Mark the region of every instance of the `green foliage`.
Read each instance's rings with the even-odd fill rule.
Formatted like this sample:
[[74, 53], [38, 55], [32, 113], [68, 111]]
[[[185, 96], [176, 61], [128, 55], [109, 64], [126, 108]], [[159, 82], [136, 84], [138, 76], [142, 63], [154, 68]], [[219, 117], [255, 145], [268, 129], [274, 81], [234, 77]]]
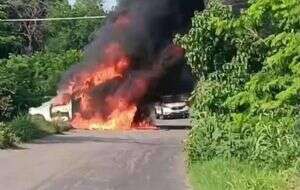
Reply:
[[232, 59], [232, 52], [234, 51], [234, 47], [231, 42], [232, 38], [232, 33], [224, 28], [231, 24], [229, 20], [233, 19], [233, 15], [228, 8], [219, 3], [210, 3], [210, 10], [205, 10], [202, 12], [196, 14], [192, 21], [192, 28], [188, 35], [182, 36], [181, 37], [177, 36], [175, 40], [184, 48], [186, 49], [186, 56], [188, 63], [192, 68], [195, 75], [200, 78], [200, 77], [207, 76], [206, 74], [214, 71], [223, 64]]
[[60, 127], [55, 123], [45, 121], [43, 118], [35, 117], [30, 117], [26, 115], [20, 115], [22, 116], [17, 116], [14, 120], [8, 123], [7, 126], [11, 132], [19, 141], [20, 142], [26, 142], [43, 137], [50, 134], [58, 134], [62, 133], [65, 129]]
[[[13, 27], [9, 24], [8, 23], [0, 22], [0, 59], [9, 57], [9, 53], [17, 52], [20, 48], [21, 43], [21, 39], [19, 35], [14, 33], [13, 31]], [[6, 3], [1, 0], [0, 1], [0, 19], [5, 19], [8, 17], [6, 9], [7, 8]]]
[[275, 36], [271, 36], [266, 39], [272, 49], [272, 51], [269, 56], [265, 61], [263, 70], [252, 77], [250, 81], [245, 85], [245, 89], [238, 94], [230, 98], [226, 102], [231, 109], [235, 110], [241, 107], [250, 112], [255, 112], [272, 111], [276, 109], [286, 108], [290, 111], [294, 111], [296, 115], [298, 111], [297, 106], [300, 101], [299, 93], [300, 89], [300, 32], [296, 33], [293, 32], [289, 33], [284, 32]]
[[[102, 19], [93, 19], [91, 20], [78, 20], [55, 22], [16, 22], [12, 23], [0, 22], [0, 122], [4, 121], [7, 122], [18, 115], [28, 111], [29, 107], [37, 106], [44, 102], [49, 100], [51, 96], [55, 96], [57, 86], [62, 74], [74, 64], [80, 62], [82, 55], [81, 49], [91, 40], [96, 30], [102, 23]], [[74, 6], [70, 6], [67, 0], [20, 0], [10, 1], [0, 0], [0, 19], [11, 18], [33, 18], [56, 17], [70, 17], [93, 16], [105, 15], [100, 5], [101, 1], [95, 0], [77, 0]], [[27, 141], [45, 134], [59, 133], [63, 130], [58, 123], [52, 124], [46, 123], [40, 119], [23, 117], [23, 116], [15, 119], [10, 123], [0, 126], [0, 148], [5, 148], [12, 145], [15, 141]], [[26, 55], [17, 55], [21, 52], [28, 54]], [[43, 50], [40, 52], [35, 52], [38, 50]]]
[[291, 171], [278, 172], [270, 170], [260, 169], [253, 165], [251, 165], [234, 160], [224, 160], [219, 159], [201, 163], [197, 163], [192, 165], [189, 173], [194, 190], [256, 190], [286, 190], [290, 189], [293, 185], [293, 180], [289, 177], [295, 172]]
[[[43, 49], [44, 38], [44, 34], [46, 30], [44, 26], [44, 22], [32, 22], [23, 21], [19, 22], [9, 22], [9, 24], [12, 28], [12, 34], [17, 35], [22, 41], [20, 50], [28, 55], [32, 55], [34, 51]], [[7, 14], [8, 18], [12, 19], [33, 18], [45, 18], [47, 14], [48, 9], [47, 9], [50, 2], [49, 0], [15, 0], [11, 1], [3, 1], [6, 8], [5, 11]]]
[[17, 138], [16, 137], [6, 125], [2, 123], [0, 123], [0, 149], [2, 149], [12, 147], [17, 140]]
[[32, 56], [19, 55], [19, 56], [12, 55], [8, 60], [4, 60], [0, 65], [0, 110], [0, 120], [5, 120], [14, 116], [19, 112], [26, 111], [29, 107], [36, 106], [47, 100], [47, 97], [56, 95], [56, 86], [63, 72], [67, 70], [70, 66], [80, 61], [82, 57], [82, 53], [79, 51], [71, 50], [62, 54], [48, 53], [42, 53], [44, 52], [37, 53]]
[[[25, 21], [21, 22], [0, 22], [0, 59], [6, 58], [11, 54], [24, 53], [31, 56], [34, 52], [42, 50], [50, 50], [53, 52], [61, 52], [72, 49], [82, 49], [92, 38], [96, 30], [102, 23], [104, 19], [86, 19], [82, 20], [57, 21], [45, 22], [29, 22]], [[16, 0], [10, 1], [4, 0], [0, 0], [0, 19], [33, 18], [60, 17], [75, 17], [94, 16], [105, 15], [101, 6], [101, 1], [97, 0], [77, 0], [74, 6], [69, 5], [68, 0]]]
[[17, 116], [13, 121], [8, 124], [8, 127], [15, 136], [22, 142], [27, 142], [33, 139], [39, 138], [44, 136], [48, 133], [44, 131], [39, 129], [39, 126], [34, 123], [28, 116]]
[[51, 123], [46, 121], [42, 118], [36, 117], [30, 117], [26, 115], [20, 115], [22, 116], [18, 116], [10, 122], [9, 122], [5, 124], [0, 124], [0, 149], [9, 148], [13, 146], [14, 146], [18, 143], [27, 142], [52, 134], [59, 134], [68, 129], [61, 126], [56, 123]]
[[193, 20], [193, 27], [187, 35], [177, 37], [175, 41], [187, 50], [188, 63], [192, 68], [199, 81], [192, 97], [192, 118], [194, 127], [190, 133], [186, 147], [190, 162], [203, 161], [221, 157], [226, 158], [235, 158], [239, 160], [248, 160], [259, 166], [275, 168], [287, 168], [297, 161], [300, 154], [299, 143], [299, 126], [296, 121], [299, 114], [299, 88], [300, 42], [299, 38], [300, 32], [300, 19], [299, 15], [300, 5], [297, 0], [286, 1], [280, 0], [258, 0], [253, 2], [249, 9], [239, 17], [234, 17], [229, 8], [224, 7], [216, 1], [211, 1], [208, 9], [202, 13], [198, 13]]
[[[48, 24], [48, 39], [46, 45], [46, 49], [55, 52], [63, 51], [71, 49], [80, 49], [84, 48], [93, 37], [95, 33], [95, 31], [99, 28], [103, 21], [102, 19], [91, 19], [89, 20], [73, 20], [56, 22], [52, 22]], [[96, 0], [88, 0], [90, 1], [82, 0], [77, 0], [74, 6], [72, 8], [69, 4], [67, 0], [58, 2], [53, 5], [50, 10], [49, 17], [75, 17], [94, 16], [105, 15], [100, 5], [100, 1]]]
[[264, 115], [256, 116], [257, 115], [236, 114], [230, 118], [225, 115], [208, 115], [204, 116], [196, 122], [194, 121], [194, 127], [190, 133], [189, 139], [186, 145], [186, 149], [188, 152], [190, 162], [195, 162], [199, 160], [210, 160], [216, 157], [229, 159], [232, 158], [236, 158], [240, 160], [248, 160], [257, 165], [263, 167], [280, 168], [288, 168], [298, 159], [299, 153], [299, 142], [298, 137], [293, 128], [294, 120], [290, 117], [280, 118], [268, 115]]

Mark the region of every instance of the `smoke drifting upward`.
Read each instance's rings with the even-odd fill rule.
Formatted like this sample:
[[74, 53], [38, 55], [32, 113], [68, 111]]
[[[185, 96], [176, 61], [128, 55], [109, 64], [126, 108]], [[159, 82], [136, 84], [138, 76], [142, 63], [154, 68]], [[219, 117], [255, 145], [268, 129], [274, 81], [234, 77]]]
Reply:
[[118, 7], [107, 19], [106, 23], [99, 32], [98, 38], [87, 47], [86, 52], [86, 58], [84, 63], [76, 65], [68, 72], [65, 75], [59, 86], [59, 93], [56, 99], [56, 104], [64, 104], [71, 100], [78, 102], [77, 112], [72, 122], [72, 126], [76, 128], [93, 129], [128, 129], [141, 124], [133, 122], [138, 106], [150, 89], [154, 89], [159, 80], [165, 73], [165, 71], [181, 63], [184, 53], [183, 49], [172, 44], [173, 34], [185, 32], [190, 24], [191, 18], [196, 10], [202, 10], [204, 6], [202, 0], [121, 0]]

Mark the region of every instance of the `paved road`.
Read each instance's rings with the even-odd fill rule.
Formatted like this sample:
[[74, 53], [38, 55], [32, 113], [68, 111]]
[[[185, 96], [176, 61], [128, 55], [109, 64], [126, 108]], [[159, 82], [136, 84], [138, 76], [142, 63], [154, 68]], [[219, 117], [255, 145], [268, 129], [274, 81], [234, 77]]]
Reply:
[[164, 127], [169, 128], [171, 125], [174, 128], [185, 128], [190, 126], [191, 124], [191, 123], [190, 119], [181, 119], [165, 120], [158, 120], [158, 119], [154, 121], [155, 124], [160, 127]]
[[182, 141], [186, 132], [185, 130], [161, 130], [159, 131], [106, 132], [100, 133], [99, 132], [77, 131], [69, 132], [63, 135], [49, 137], [32, 144], [23, 145], [24, 149], [14, 150], [0, 150], [0, 190], [110, 190], [182, 190], [187, 189], [182, 148]]

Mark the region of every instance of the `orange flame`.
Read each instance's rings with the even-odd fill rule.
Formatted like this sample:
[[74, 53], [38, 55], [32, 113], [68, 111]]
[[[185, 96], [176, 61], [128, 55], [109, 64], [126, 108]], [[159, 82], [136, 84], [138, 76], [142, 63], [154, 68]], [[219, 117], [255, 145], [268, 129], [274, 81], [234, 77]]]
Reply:
[[[63, 89], [59, 93], [56, 99], [56, 104], [64, 104], [71, 100], [71, 99], [79, 102], [78, 112], [74, 114], [71, 124], [72, 127], [80, 129], [97, 130], [115, 130], [119, 129], [124, 130], [128, 130], [134, 128], [141, 128], [141, 126], [150, 126], [150, 124], [143, 122], [134, 123], [134, 118], [137, 111], [137, 104], [131, 99], [142, 96], [146, 91], [148, 85], [145, 79], [142, 77], [136, 79], [130, 84], [132, 89], [122, 89], [107, 97], [105, 97], [101, 100], [96, 100], [91, 96], [91, 92], [98, 86], [106, 83], [115, 79], [122, 79], [130, 67], [131, 65], [131, 61], [118, 43], [110, 43], [104, 51], [104, 57], [98, 64], [91, 69], [78, 72], [71, 82]], [[108, 114], [98, 111], [103, 108], [109, 110]], [[98, 101], [103, 104], [99, 105]]]
[[132, 124], [137, 108], [136, 106], [129, 106], [126, 110], [122, 110], [116, 109], [106, 120], [100, 117], [94, 117], [90, 119], [84, 119], [79, 112], [77, 114], [72, 121], [71, 124], [74, 128], [82, 129], [95, 130], [116, 130], [118, 129], [127, 130], [131, 129], [133, 122]]
[[[132, 59], [123, 48], [120, 42], [111, 42], [105, 46], [105, 49], [100, 51], [100, 55], [101, 59], [94, 63], [88, 65], [83, 69], [75, 73], [67, 82], [59, 92], [55, 102], [56, 105], [63, 105], [71, 101], [73, 101], [78, 104], [73, 118], [70, 124], [75, 128], [93, 130], [114, 130], [121, 129], [121, 130], [153, 128], [151, 121], [144, 118], [137, 118], [141, 120], [136, 122], [136, 114], [138, 110], [138, 103], [141, 98], [145, 96], [150, 86], [150, 82], [161, 76], [165, 68], [183, 56], [184, 50], [174, 45], [167, 46], [158, 59], [154, 58], [153, 62], [158, 64], [153, 64], [146, 72], [139, 70], [138, 74], [131, 72], [133, 67]], [[126, 13], [118, 17], [114, 23], [115, 31], [123, 32], [131, 23], [132, 15]], [[117, 88], [110, 88], [109, 93], [104, 93], [106, 85], [110, 84], [116, 82]], [[95, 93], [100, 93], [100, 95], [95, 95]]]

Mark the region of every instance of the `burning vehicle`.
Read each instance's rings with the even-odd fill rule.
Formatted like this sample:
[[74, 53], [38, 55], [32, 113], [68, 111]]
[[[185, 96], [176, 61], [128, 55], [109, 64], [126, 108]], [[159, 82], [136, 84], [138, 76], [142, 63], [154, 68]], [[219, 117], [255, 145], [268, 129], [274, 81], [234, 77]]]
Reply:
[[[189, 116], [188, 96], [186, 93], [181, 95], [170, 95], [162, 96], [159, 101], [150, 104], [147, 108], [149, 112], [154, 112], [148, 118], [152, 121], [156, 119], [175, 119], [188, 118]], [[71, 101], [64, 105], [55, 105], [55, 99], [51, 99], [50, 101], [44, 103], [39, 107], [33, 107], [29, 109], [29, 114], [33, 116], [39, 116], [49, 122], [58, 121], [69, 122], [73, 119], [75, 111], [73, 107], [76, 107], [75, 103]], [[146, 113], [148, 111], [142, 110]]]
[[[205, 4], [200, 0], [120, 0], [118, 5], [115, 10], [107, 18], [105, 23], [100, 30], [98, 36], [85, 50], [85, 59], [80, 63], [72, 67], [63, 77], [58, 88], [58, 94], [51, 102], [51, 106], [44, 104], [45, 110], [56, 110], [56, 107], [68, 105], [71, 101], [72, 107], [67, 108], [73, 112], [70, 121], [70, 125], [74, 128], [80, 129], [99, 130], [107, 129], [114, 130], [127, 130], [139, 128], [146, 128], [152, 126], [149, 112], [145, 109], [147, 102], [154, 93], [159, 94], [172, 84], [177, 87], [176, 80], [180, 76], [184, 61], [184, 50], [172, 42], [175, 34], [186, 32], [191, 23], [191, 18], [196, 10], [203, 10]], [[187, 107], [183, 105], [183, 102], [177, 103], [167, 103], [163, 101], [160, 104], [163, 112], [159, 116], [163, 117], [183, 112], [185, 115]], [[176, 78], [170, 83], [164, 84], [163, 79], [168, 73], [172, 73], [169, 78]], [[31, 112], [38, 112], [35, 108]], [[172, 114], [168, 113], [172, 110]], [[49, 113], [47, 117], [49, 120]]]
[[73, 114], [73, 106], [72, 102], [68, 102], [67, 104], [59, 106], [53, 106], [54, 100], [52, 99], [49, 101], [44, 103], [39, 107], [34, 107], [29, 109], [29, 114], [33, 116], [40, 116], [44, 119], [49, 122], [58, 121], [62, 121], [67, 122], [71, 120], [72, 120]]

